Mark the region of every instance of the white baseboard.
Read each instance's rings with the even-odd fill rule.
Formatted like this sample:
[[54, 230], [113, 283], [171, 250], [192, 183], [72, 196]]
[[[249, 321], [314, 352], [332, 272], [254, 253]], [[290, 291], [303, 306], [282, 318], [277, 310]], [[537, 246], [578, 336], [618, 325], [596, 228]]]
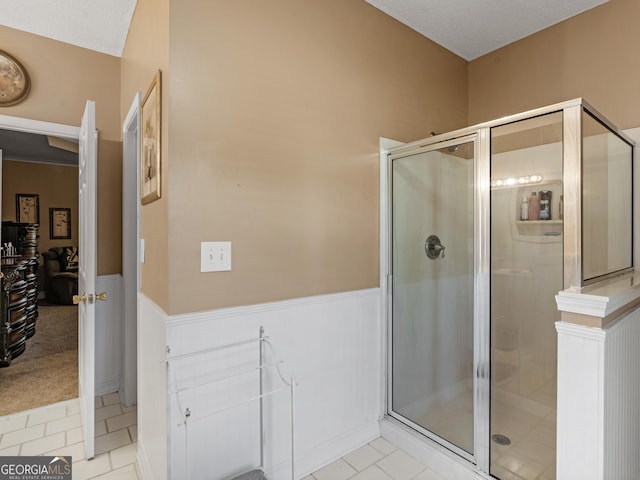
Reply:
[[120, 387], [120, 376], [114, 378], [97, 380], [95, 387], [95, 396], [103, 395], [119, 391]]
[[385, 417], [380, 423], [381, 436], [421, 462], [426, 465], [432, 470], [448, 480], [477, 480], [489, 478], [476, 471], [473, 465], [441, 446], [393, 420]]
[[[338, 459], [348, 453], [374, 440], [380, 436], [379, 422], [375, 420], [362, 425], [306, 452], [301, 452], [297, 455], [296, 472], [296, 478], [303, 478], [313, 472]], [[273, 470], [281, 471], [290, 466], [288, 465], [282, 465]], [[266, 472], [269, 474], [273, 473], [273, 478], [287, 478], [285, 477], [280, 477], [273, 472]]]

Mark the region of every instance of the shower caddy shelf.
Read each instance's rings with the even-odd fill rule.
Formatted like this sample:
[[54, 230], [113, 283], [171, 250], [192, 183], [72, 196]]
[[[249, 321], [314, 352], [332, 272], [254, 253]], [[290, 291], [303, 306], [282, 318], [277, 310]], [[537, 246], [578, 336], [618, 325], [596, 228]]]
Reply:
[[[278, 360], [274, 349], [265, 333], [265, 329], [261, 325], [258, 337], [175, 356], [166, 359], [166, 363], [170, 372], [174, 373], [174, 389], [168, 391], [169, 395], [175, 395], [176, 400], [182, 416], [182, 420], [177, 426], [186, 428], [185, 435], [188, 443], [188, 423], [205, 419], [253, 402], [259, 402], [260, 432], [260, 464], [257, 468], [233, 477], [229, 480], [269, 480], [264, 471], [264, 427], [265, 423], [264, 414], [264, 399], [282, 392], [289, 391], [290, 403], [291, 480], [295, 480], [295, 389], [297, 385], [294, 375], [287, 381], [279, 368], [284, 363]], [[177, 379], [172, 365], [177, 361], [219, 351], [232, 349], [252, 344], [257, 342], [259, 353], [259, 366], [236, 371], [226, 375], [218, 376], [193, 386], [182, 388], [177, 388]], [[259, 395], [217, 408], [213, 411], [200, 416], [194, 416], [194, 411], [188, 406], [183, 407], [180, 398], [180, 393], [250, 374], [259, 371]], [[265, 373], [270, 368], [274, 368], [281, 385], [269, 391], [264, 391]], [[265, 361], [265, 345], [269, 347], [273, 361], [266, 363]], [[187, 479], [190, 479], [189, 463], [187, 459]], [[189, 452], [187, 444], [187, 458]]]
[[[559, 198], [562, 193], [562, 179], [553, 175], [534, 185], [517, 185], [513, 187], [513, 200], [515, 208], [515, 214], [516, 218], [514, 223], [518, 234], [522, 240], [526, 238], [536, 243], [545, 243], [548, 241], [552, 242], [563, 234], [563, 228], [564, 220], [556, 218], [559, 214]], [[529, 197], [531, 191], [538, 189], [536, 187], [554, 191], [551, 205], [552, 219], [548, 220], [520, 220], [519, 218], [521, 201], [524, 196]], [[537, 241], [530, 237], [538, 237]]]

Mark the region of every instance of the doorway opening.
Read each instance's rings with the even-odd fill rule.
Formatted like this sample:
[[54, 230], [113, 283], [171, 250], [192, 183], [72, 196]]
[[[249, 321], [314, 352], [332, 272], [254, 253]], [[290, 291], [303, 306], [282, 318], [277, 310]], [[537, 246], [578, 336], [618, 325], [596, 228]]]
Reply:
[[[77, 309], [72, 302], [73, 295], [77, 294], [78, 182], [78, 139], [68, 132], [35, 131], [20, 125], [4, 125], [0, 132], [0, 147], [3, 151], [2, 166], [2, 270], [5, 276], [18, 275], [25, 264], [32, 267], [20, 279], [26, 283], [24, 307], [17, 293], [7, 301], [8, 318], [11, 326], [0, 373], [3, 388], [0, 394], [0, 415], [6, 415], [76, 398], [78, 394], [78, 370]], [[21, 292], [20, 281], [15, 281], [16, 292]], [[21, 119], [14, 119], [14, 123], [29, 123]]]

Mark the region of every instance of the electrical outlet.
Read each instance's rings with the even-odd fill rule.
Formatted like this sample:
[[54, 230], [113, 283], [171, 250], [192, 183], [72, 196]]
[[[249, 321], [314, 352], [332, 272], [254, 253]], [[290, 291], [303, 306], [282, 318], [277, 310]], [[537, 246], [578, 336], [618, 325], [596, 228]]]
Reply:
[[231, 242], [201, 242], [201, 272], [230, 271], [231, 269]]

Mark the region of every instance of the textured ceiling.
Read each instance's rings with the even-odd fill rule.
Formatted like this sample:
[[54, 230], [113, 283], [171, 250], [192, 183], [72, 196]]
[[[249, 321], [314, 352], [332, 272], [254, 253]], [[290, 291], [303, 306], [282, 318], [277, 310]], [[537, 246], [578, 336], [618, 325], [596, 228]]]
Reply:
[[[365, 0], [381, 10], [465, 59], [471, 60], [603, 3], [609, 0]], [[0, 0], [0, 24], [100, 52], [121, 57], [137, 0]], [[60, 164], [72, 164], [77, 161], [77, 154], [51, 147], [46, 137], [0, 130], [0, 148], [4, 149], [5, 158], [20, 160], [32, 158]]]
[[0, 25], [6, 26], [104, 53], [121, 57], [132, 16], [137, 0], [0, 0]]
[[609, 0], [366, 0], [367, 2], [456, 54], [467, 60], [472, 60], [499, 48], [608, 1]]
[[[603, 3], [609, 0], [365, 0], [369, 3], [465, 59], [471, 60]], [[121, 56], [137, 0], [0, 0], [0, 24], [116, 56]]]

